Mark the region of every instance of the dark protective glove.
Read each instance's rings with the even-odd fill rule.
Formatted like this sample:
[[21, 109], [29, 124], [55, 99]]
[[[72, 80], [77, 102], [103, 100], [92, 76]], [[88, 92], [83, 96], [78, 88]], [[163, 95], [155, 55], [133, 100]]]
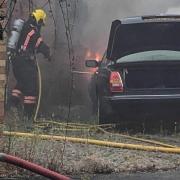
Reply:
[[7, 50], [7, 58], [10, 64], [12, 62], [16, 55], [15, 51], [8, 49]]
[[7, 51], [7, 58], [10, 62], [11, 60], [11, 58], [12, 56], [10, 51]]
[[51, 61], [50, 49], [49, 46], [47, 46], [43, 41], [39, 46], [37, 50], [37, 53], [42, 53], [47, 60], [48, 58], [48, 61]]
[[50, 49], [47, 45], [46, 49], [46, 53], [44, 54], [45, 58], [47, 58], [48, 61], [51, 61], [51, 58]]
[[52, 56], [50, 56], [47, 58], [50, 63], [52, 60]]
[[54, 60], [54, 56], [52, 54], [47, 58], [49, 62], [53, 62]]

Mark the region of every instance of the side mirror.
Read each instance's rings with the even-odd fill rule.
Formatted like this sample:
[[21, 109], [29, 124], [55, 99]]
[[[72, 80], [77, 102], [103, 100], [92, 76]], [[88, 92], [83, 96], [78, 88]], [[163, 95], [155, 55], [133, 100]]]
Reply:
[[85, 62], [85, 66], [91, 68], [97, 68], [99, 65], [98, 61], [94, 60], [86, 60]]

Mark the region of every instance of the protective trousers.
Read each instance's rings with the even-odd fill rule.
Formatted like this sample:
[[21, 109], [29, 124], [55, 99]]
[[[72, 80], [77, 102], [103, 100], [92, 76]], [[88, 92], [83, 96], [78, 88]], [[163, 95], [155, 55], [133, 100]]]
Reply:
[[16, 85], [14, 89], [12, 91], [12, 100], [13, 98], [16, 105], [21, 99], [23, 99], [24, 109], [24, 116], [28, 117], [28, 119], [31, 119], [32, 116], [35, 108], [36, 103], [37, 91], [37, 78], [38, 76], [37, 71], [37, 67], [35, 62], [36, 61], [29, 58], [30, 57], [22, 56], [18, 56], [14, 59], [13, 64], [13, 71], [16, 81]]

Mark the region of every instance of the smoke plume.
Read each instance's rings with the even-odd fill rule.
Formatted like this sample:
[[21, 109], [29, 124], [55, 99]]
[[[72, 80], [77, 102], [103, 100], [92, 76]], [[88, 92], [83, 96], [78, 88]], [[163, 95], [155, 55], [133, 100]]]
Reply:
[[[133, 16], [150, 15], [154, 15], [167, 12], [168, 9], [171, 8], [175, 7], [180, 6], [180, 4], [179, 0], [140, 0], [106, 0], [83, 0], [82, 4], [84, 2], [87, 6], [88, 12], [88, 17], [86, 22], [84, 22], [83, 32], [83, 36], [81, 36], [82, 43], [90, 48], [98, 49], [102, 52], [104, 51], [107, 45], [109, 31], [110, 31], [111, 22], [116, 19], [120, 19], [126, 17]], [[177, 9], [176, 12], [177, 14]]]

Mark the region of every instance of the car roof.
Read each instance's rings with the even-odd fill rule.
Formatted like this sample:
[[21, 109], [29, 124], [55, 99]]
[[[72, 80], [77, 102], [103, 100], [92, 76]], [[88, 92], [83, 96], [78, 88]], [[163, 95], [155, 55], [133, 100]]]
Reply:
[[122, 19], [120, 19], [121, 24], [128, 24], [141, 23], [156, 22], [176, 21], [180, 21], [180, 15], [168, 14], [162, 14], [158, 15], [154, 15], [140, 16], [130, 17]]

